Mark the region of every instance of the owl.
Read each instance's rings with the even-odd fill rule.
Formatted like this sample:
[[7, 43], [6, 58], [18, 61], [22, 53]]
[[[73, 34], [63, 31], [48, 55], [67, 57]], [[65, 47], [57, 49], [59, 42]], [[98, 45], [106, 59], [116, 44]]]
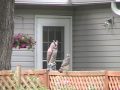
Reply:
[[55, 64], [57, 63], [55, 63], [57, 55], [58, 49], [58, 40], [55, 41], [54, 39], [53, 41], [50, 45], [47, 51], [47, 60], [48, 68], [50, 68], [57, 65]]
[[64, 71], [68, 71], [69, 70], [70, 60], [70, 56], [71, 55], [67, 54], [65, 59], [63, 61], [59, 70], [60, 74], [61, 73]]

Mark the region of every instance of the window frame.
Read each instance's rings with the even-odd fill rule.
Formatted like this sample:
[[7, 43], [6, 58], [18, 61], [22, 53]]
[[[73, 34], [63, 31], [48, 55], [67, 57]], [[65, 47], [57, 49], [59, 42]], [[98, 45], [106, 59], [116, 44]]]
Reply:
[[[43, 37], [43, 34], [41, 33], [42, 31], [42, 25], [41, 27], [42, 24], [45, 20], [50, 19], [56, 19], [57, 20], [58, 19], [62, 21], [62, 20], [66, 20], [68, 23], [67, 24], [65, 23], [66, 24], [68, 28], [64, 29], [66, 30], [65, 33], [67, 33], [65, 38], [64, 39], [65, 42], [69, 39], [69, 43], [67, 45], [69, 46], [65, 47], [65, 51], [66, 51], [64, 56], [65, 58], [66, 53], [70, 53], [71, 62], [70, 63], [70, 68], [72, 71], [72, 16], [59, 16], [45, 15], [36, 15], [35, 18], [35, 39], [37, 42], [35, 48], [35, 68], [38, 69], [42, 69], [42, 65], [40, 65], [44, 62], [41, 60], [41, 56], [43, 56], [42, 53], [43, 48], [42, 45], [43, 41], [42, 43], [42, 39], [39, 38]], [[66, 38], [67, 36], [68, 38], [68, 39]], [[43, 22], [41, 21], [43, 20]]]

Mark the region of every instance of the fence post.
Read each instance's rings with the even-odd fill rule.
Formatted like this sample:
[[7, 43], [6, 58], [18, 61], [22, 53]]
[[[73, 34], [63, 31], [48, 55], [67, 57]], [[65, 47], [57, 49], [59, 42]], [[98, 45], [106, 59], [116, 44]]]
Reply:
[[50, 85], [49, 80], [49, 72], [50, 71], [46, 70], [46, 74], [47, 78], [46, 77], [47, 83], [47, 88], [49, 88], [49, 83]]
[[49, 71], [45, 69], [44, 70], [45, 74], [44, 72], [45, 85], [48, 89], [49, 87]]
[[20, 87], [21, 79], [21, 66], [19, 64], [16, 68], [16, 74], [17, 82], [16, 82], [18, 87]]
[[105, 71], [105, 82], [104, 80], [105, 84], [104, 90], [109, 90], [109, 86], [107, 85], [109, 85], [108, 72], [109, 71]]

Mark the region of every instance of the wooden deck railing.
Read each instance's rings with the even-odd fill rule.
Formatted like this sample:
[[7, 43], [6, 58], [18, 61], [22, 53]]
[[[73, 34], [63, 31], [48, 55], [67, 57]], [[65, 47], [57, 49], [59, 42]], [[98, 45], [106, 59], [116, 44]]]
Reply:
[[103, 71], [88, 71], [90, 72], [86, 71], [68, 71], [70, 72], [65, 72], [61, 74], [60, 74], [57, 72], [51, 72], [49, 73], [50, 83], [49, 82], [50, 86], [50, 89], [53, 90], [64, 90], [65, 87], [65, 90], [105, 90], [105, 72]]
[[20, 67], [17, 67], [17, 69], [14, 73], [14, 71], [0, 71], [0, 90], [120, 90], [120, 72], [118, 71], [71, 71], [60, 73], [57, 71], [52, 71], [48, 72], [47, 70], [36, 70], [38, 71], [30, 70], [20, 70]]
[[47, 81], [46, 81], [48, 76], [46, 72], [46, 70], [40, 70], [36, 71], [32, 70], [27, 70], [21, 71], [19, 66], [18, 68], [17, 66], [17, 70], [15, 72], [11, 71], [0, 71], [0, 90], [48, 90], [47, 87]]

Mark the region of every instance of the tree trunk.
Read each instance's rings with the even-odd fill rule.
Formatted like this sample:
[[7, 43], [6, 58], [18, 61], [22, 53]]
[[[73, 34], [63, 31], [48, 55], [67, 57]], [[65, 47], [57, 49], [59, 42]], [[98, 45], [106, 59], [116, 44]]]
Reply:
[[14, 14], [14, 0], [0, 0], [0, 70], [6, 70], [11, 69], [11, 62], [12, 46], [13, 37], [14, 27], [14, 20], [13, 22]]

